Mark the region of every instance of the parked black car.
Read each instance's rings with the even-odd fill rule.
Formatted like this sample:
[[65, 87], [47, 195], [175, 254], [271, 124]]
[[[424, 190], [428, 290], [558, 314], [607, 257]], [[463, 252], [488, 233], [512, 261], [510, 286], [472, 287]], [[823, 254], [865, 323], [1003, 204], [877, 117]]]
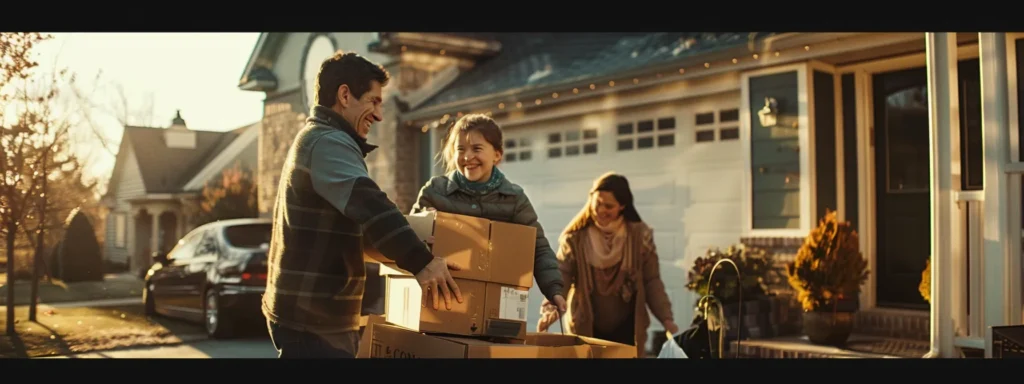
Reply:
[[224, 220], [203, 225], [193, 230], [180, 240], [175, 247], [166, 254], [154, 254], [154, 264], [146, 273], [143, 294], [146, 313], [150, 315], [160, 315], [203, 323], [209, 336], [213, 338], [230, 337], [241, 322], [260, 322], [265, 321], [260, 309], [262, 295], [265, 291], [267, 269], [266, 254], [271, 234], [271, 220], [261, 218]]

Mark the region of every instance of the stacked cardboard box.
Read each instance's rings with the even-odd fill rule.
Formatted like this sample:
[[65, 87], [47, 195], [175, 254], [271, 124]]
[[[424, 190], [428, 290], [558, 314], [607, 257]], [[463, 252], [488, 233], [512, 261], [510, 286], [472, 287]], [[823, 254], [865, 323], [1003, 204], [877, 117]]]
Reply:
[[386, 321], [422, 332], [469, 336], [487, 336], [520, 339], [525, 338], [529, 291], [533, 283], [533, 257], [536, 234], [536, 228], [461, 215], [430, 212], [406, 217], [420, 238], [434, 237], [433, 254], [460, 265], [461, 270], [451, 272], [462, 294], [462, 303], [453, 300], [451, 309], [441, 308], [435, 310], [432, 305], [422, 305], [422, 291], [415, 278], [378, 254], [374, 249], [367, 249], [367, 259], [380, 261], [379, 274], [384, 277], [384, 316]]
[[424, 240], [433, 235], [432, 253], [461, 266], [461, 270], [451, 272], [462, 293], [463, 303], [453, 300], [451, 309], [445, 309], [442, 299], [438, 309], [422, 302], [422, 290], [413, 276], [402, 270], [371, 248], [366, 249], [365, 257], [367, 261], [380, 263], [379, 275], [383, 277], [384, 299], [382, 316], [369, 316], [364, 332], [361, 353], [362, 357], [564, 357], [575, 358], [598, 357], [635, 357], [635, 349], [629, 346], [593, 339], [551, 334], [535, 334], [526, 332], [529, 290], [533, 283], [533, 266], [536, 237], [536, 228], [473, 217], [440, 212], [406, 216], [417, 235]]

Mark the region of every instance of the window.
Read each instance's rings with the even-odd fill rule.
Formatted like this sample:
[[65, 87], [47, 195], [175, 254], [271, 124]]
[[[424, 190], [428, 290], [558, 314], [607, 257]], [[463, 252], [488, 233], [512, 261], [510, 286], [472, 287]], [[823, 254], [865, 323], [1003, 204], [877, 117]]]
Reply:
[[126, 214], [122, 213], [113, 214], [114, 218], [113, 222], [114, 228], [114, 239], [115, 247], [120, 248], [126, 248], [127, 246], [126, 242], [127, 236], [127, 218]]
[[582, 155], [590, 155], [598, 153], [598, 132], [597, 128], [583, 128], [581, 129], [570, 129], [559, 132], [550, 133], [547, 137], [548, 151], [548, 158], [574, 157]]
[[739, 109], [718, 110], [716, 124], [716, 113], [712, 111], [699, 113], [695, 116], [695, 139], [697, 143], [715, 141], [716, 133], [719, 141], [735, 140], [739, 139]]
[[517, 138], [506, 138], [503, 146], [504, 152], [504, 162], [509, 162], [528, 161], [532, 159], [531, 140], [527, 137], [521, 137]]
[[675, 134], [676, 122], [674, 117], [666, 117], [655, 120], [642, 120], [635, 123], [630, 122], [620, 124], [616, 127], [617, 141], [616, 147], [618, 151], [624, 151], [655, 148], [656, 147], [672, 147], [675, 143]]

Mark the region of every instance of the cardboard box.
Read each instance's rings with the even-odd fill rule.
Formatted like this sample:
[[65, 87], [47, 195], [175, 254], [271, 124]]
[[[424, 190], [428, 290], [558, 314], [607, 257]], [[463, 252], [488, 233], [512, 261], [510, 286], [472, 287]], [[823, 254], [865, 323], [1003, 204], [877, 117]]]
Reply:
[[428, 335], [386, 323], [381, 317], [371, 316], [361, 340], [357, 358], [548, 358], [636, 358], [635, 347], [596, 339], [550, 334], [530, 334], [525, 341], [502, 343], [471, 338]]
[[521, 339], [526, 336], [529, 289], [490, 282], [486, 282], [455, 278], [463, 297], [462, 303], [453, 300], [451, 309], [445, 309], [441, 301], [439, 309], [434, 310], [432, 302], [423, 303], [422, 290], [415, 278], [404, 271], [382, 264], [380, 272], [385, 279], [386, 295], [384, 304], [385, 310], [384, 318], [387, 322], [416, 331], [467, 336], [488, 336]]
[[[452, 271], [453, 277], [464, 279], [498, 283], [512, 286], [530, 288], [534, 284], [533, 268], [536, 238], [536, 228], [528, 226], [507, 223], [469, 216], [440, 212], [426, 212], [406, 216], [413, 229], [423, 241], [432, 234], [434, 238], [432, 253], [436, 256], [451, 260], [463, 268], [459, 271]], [[364, 253], [364, 260], [374, 262], [394, 264], [368, 245]]]

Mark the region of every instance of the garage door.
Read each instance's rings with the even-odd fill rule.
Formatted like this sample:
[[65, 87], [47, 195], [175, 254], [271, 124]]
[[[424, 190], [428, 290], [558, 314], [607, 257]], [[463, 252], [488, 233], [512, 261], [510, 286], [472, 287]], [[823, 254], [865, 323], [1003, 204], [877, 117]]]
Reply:
[[[626, 175], [630, 182], [641, 218], [654, 228], [663, 278], [673, 304], [673, 311], [680, 327], [689, 324], [696, 297], [685, 289], [686, 272], [692, 264], [692, 260], [710, 247], [724, 247], [738, 242], [740, 235], [742, 148], [739, 140], [738, 91], [693, 101], [591, 115], [527, 126], [506, 127], [505, 161], [501, 168], [512, 181], [522, 186], [529, 195], [544, 226], [546, 236], [556, 251], [559, 234], [584, 204], [594, 179], [606, 172], [613, 171]], [[543, 297], [535, 286], [531, 291], [530, 330], [535, 330]], [[651, 329], [663, 329], [655, 319]]]

